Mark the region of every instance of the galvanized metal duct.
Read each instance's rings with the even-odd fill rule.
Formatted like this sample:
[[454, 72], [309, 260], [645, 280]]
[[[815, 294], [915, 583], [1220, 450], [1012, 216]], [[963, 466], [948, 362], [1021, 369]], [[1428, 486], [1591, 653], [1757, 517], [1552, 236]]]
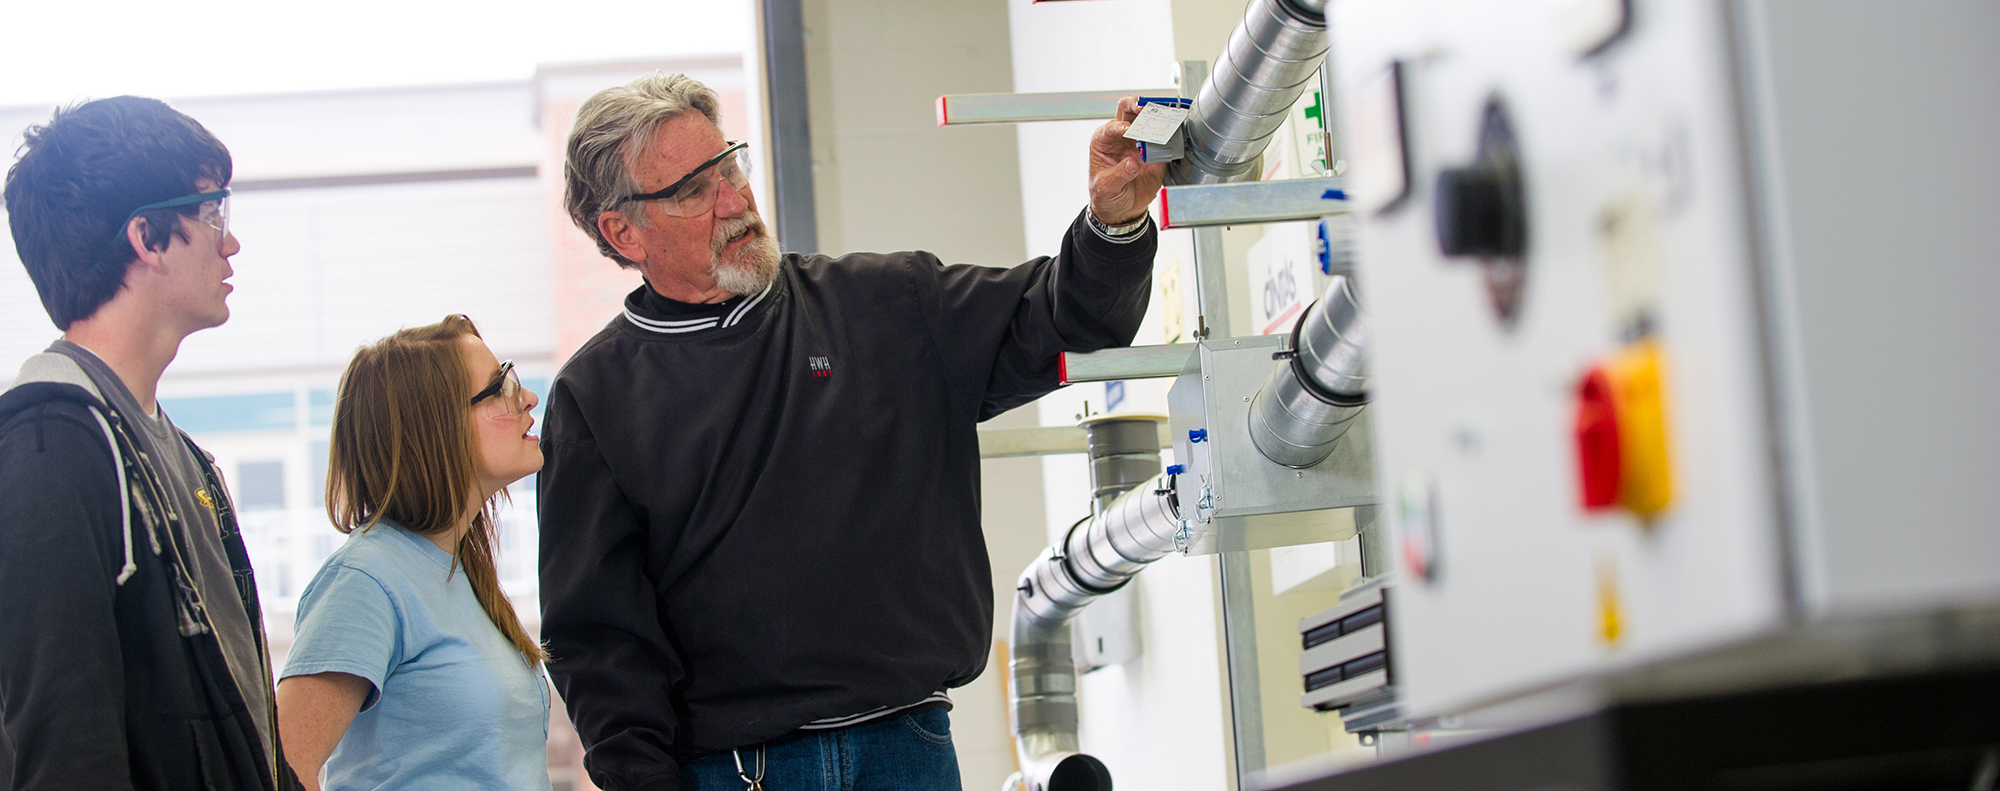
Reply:
[[1159, 426], [1167, 420], [1166, 415], [1120, 413], [1088, 417], [1079, 424], [1085, 431], [1092, 486], [1092, 513], [1101, 513], [1118, 496], [1161, 471]]
[[1324, 11], [1327, 0], [1250, 0], [1243, 19], [1200, 90], [1184, 128], [1187, 143], [1185, 156], [1169, 164], [1167, 179], [1169, 184], [1200, 184], [1254, 180], [1256, 164], [1274, 134], [1323, 61], [1329, 46]]
[[1116, 590], [1148, 564], [1176, 551], [1174, 536], [1181, 526], [1177, 503], [1163, 475], [1157, 475], [1117, 498], [1103, 513], [1071, 532], [1062, 545], [1049, 547], [1022, 573], [1015, 604], [1036, 619], [1049, 622], [1065, 622], [1097, 596]]
[[1102, 762], [1079, 751], [1076, 696], [1077, 679], [1068, 622], [1095, 598], [1120, 588], [1147, 564], [1174, 551], [1180, 520], [1170, 486], [1159, 471], [1158, 417], [1113, 416], [1086, 420], [1097, 514], [1073, 528], [1060, 544], [1045, 549], [1020, 577], [1013, 605], [1011, 632], [1012, 724], [1022, 773], [1011, 781], [1027, 791], [1111, 791], [1111, 775]]
[[1367, 347], [1368, 332], [1349, 277], [1335, 275], [1325, 295], [1305, 315], [1296, 329], [1291, 361], [1275, 366], [1254, 400], [1249, 415], [1251, 438], [1261, 453], [1274, 462], [1293, 468], [1310, 468], [1326, 458], [1366, 405]]

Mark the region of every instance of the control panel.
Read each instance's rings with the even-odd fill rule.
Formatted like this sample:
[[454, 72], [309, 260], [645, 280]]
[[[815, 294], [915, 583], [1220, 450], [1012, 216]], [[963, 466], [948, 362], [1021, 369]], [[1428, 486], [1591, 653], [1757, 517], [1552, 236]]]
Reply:
[[1359, 274], [1375, 325], [1375, 452], [1400, 573], [1393, 630], [1398, 693], [1411, 716], [1451, 713], [1580, 676], [1675, 656], [1778, 627], [1787, 617], [1781, 535], [1775, 527], [1752, 263], [1724, 25], [1712, 3], [1650, 3], [1628, 20], [1621, 3], [1462, 3], [1353, 0], [1334, 5], [1339, 94], [1352, 100], [1350, 147], [1391, 146], [1351, 153], [1354, 168], [1387, 167], [1387, 174], [1353, 174], [1386, 194], [1355, 214]]

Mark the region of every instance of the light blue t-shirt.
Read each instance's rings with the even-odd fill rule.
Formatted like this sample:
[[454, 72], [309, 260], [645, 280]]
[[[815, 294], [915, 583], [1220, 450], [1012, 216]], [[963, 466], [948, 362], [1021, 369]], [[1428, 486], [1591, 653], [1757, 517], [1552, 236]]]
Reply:
[[542, 673], [516, 650], [481, 607], [462, 569], [453, 570], [451, 556], [423, 537], [385, 521], [370, 529], [351, 533], [303, 592], [298, 608], [296, 634], [282, 677], [340, 671], [367, 679], [375, 687], [326, 764], [326, 789], [505, 789], [547, 791], [546, 744], [550, 698]]

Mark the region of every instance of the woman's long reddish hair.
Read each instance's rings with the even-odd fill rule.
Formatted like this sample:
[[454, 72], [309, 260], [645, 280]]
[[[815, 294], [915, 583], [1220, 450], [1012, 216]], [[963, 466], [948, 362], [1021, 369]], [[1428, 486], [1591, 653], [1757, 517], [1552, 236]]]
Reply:
[[[471, 396], [460, 339], [480, 336], [469, 317], [453, 314], [436, 324], [404, 329], [358, 351], [343, 374], [332, 422], [326, 500], [329, 517], [341, 533], [370, 528], [385, 518], [426, 537], [447, 533], [462, 521], [477, 483], [477, 451], [471, 426]], [[515, 647], [536, 665], [548, 659], [545, 649], [529, 636], [499, 584], [495, 559], [496, 536], [494, 514], [497, 495], [480, 504], [454, 554], [486, 614]]]

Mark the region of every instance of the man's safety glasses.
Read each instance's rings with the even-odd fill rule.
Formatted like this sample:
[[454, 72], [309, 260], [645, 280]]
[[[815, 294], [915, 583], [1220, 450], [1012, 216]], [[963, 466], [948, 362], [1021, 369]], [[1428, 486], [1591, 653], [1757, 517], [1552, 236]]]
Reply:
[[470, 405], [476, 407], [484, 400], [491, 398], [502, 407], [504, 417], [516, 417], [529, 409], [527, 391], [522, 387], [512, 361], [501, 361], [499, 372], [494, 381], [471, 398]]
[[681, 217], [698, 216], [712, 211], [718, 194], [718, 182], [725, 182], [731, 187], [739, 190], [748, 185], [749, 161], [746, 142], [732, 142], [720, 153], [706, 161], [672, 184], [660, 190], [627, 196], [627, 201], [655, 201], [662, 212], [670, 216]]
[[144, 205], [134, 209], [118, 227], [118, 237], [123, 238], [132, 220], [144, 212], [161, 209], [175, 209], [198, 204], [196, 218], [216, 231], [216, 248], [219, 255], [225, 249], [228, 233], [229, 199], [231, 192], [227, 187], [216, 191], [202, 193]]

